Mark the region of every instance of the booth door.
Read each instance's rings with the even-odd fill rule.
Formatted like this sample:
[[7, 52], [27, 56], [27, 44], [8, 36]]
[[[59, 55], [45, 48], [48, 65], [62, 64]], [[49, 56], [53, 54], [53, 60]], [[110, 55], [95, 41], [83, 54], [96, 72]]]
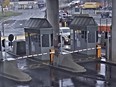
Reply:
[[41, 49], [40, 42], [40, 35], [36, 33], [29, 33], [27, 38], [26, 39], [26, 46], [27, 44], [26, 49], [28, 49], [28, 54], [36, 54], [40, 53]]

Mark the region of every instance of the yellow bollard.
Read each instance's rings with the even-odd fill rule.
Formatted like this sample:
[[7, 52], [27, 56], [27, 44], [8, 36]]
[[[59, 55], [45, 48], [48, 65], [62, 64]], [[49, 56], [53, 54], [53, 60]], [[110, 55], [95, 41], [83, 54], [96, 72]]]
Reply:
[[96, 47], [97, 51], [96, 49], [96, 54], [97, 58], [101, 58], [101, 47], [102, 46], [98, 45]]
[[50, 64], [54, 65], [53, 64], [55, 51], [54, 49], [50, 49]]

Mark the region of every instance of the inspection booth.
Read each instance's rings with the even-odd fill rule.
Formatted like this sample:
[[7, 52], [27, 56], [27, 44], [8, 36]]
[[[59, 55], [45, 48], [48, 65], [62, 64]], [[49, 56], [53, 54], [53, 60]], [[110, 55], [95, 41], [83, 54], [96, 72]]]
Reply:
[[[91, 48], [96, 48], [96, 45], [98, 33], [97, 32], [98, 26], [94, 19], [92, 17], [86, 16], [75, 16], [73, 20], [70, 25], [71, 33], [71, 49], [74, 50], [86, 49]], [[83, 51], [79, 53], [81, 53], [89, 55], [94, 55], [96, 54], [96, 50], [92, 50], [88, 51]]]
[[73, 15], [76, 14], [80, 14], [82, 11], [82, 9], [78, 6], [76, 6], [72, 8], [72, 11]]
[[53, 48], [53, 29], [51, 25], [46, 18], [30, 18], [27, 22], [24, 29], [25, 33], [26, 43], [26, 54], [28, 55], [35, 54], [48, 53], [48, 54], [44, 54], [46, 55], [43, 54], [42, 56], [39, 55], [34, 57], [41, 59], [42, 60], [49, 60], [49, 55], [49, 49]]

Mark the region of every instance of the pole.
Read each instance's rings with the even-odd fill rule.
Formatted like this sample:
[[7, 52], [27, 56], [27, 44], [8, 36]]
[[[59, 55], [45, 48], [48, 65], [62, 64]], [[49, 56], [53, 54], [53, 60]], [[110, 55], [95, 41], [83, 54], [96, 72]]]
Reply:
[[[5, 40], [5, 48], [4, 46], [5, 52], [5, 58], [3, 58], [4, 62], [7, 58], [6, 59], [7, 56], [6, 51], [7, 53], [6, 48], [6, 42], [5, 35], [4, 26], [4, 22], [2, 22], [2, 27], [3, 33], [3, 37]], [[3, 56], [3, 55], [2, 54], [2, 56]]]
[[60, 35], [61, 45], [61, 55], [62, 53], [62, 43], [63, 45], [62, 40], [62, 30], [61, 32], [61, 37]]
[[47, 19], [50, 23], [52, 26], [54, 30], [53, 29], [53, 34], [54, 38], [53, 39], [57, 42], [53, 45], [57, 45], [58, 47], [58, 43], [59, 29], [59, 0], [46, 0], [47, 14]]
[[106, 52], [107, 60], [109, 60], [109, 32], [107, 28], [107, 18], [106, 21], [106, 26], [107, 38], [106, 42], [107, 41], [106, 43], [107, 47], [106, 48]]
[[3, 5], [4, 1], [2, 0], [0, 0], [1, 9], [2, 13], [2, 17], [4, 14]]
[[100, 19], [100, 31], [99, 29], [101, 35], [102, 32], [101, 27], [101, 17]]
[[5, 36], [4, 33], [4, 22], [2, 22], [2, 30], [3, 36]]
[[1, 56], [0, 61], [4, 60], [3, 59], [2, 50], [1, 38], [1, 30], [0, 33], [0, 58]]

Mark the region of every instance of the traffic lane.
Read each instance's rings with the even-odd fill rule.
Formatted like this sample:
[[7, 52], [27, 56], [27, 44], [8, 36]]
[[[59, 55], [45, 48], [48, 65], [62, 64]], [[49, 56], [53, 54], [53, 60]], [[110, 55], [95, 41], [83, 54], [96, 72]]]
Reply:
[[9, 36], [7, 35], [12, 34], [16, 36], [20, 35], [24, 35], [24, 27], [27, 20], [17, 20], [12, 24], [10, 25], [9, 23], [9, 26], [4, 26], [4, 30], [5, 36]]
[[3, 30], [3, 28], [9, 29], [15, 22], [17, 20], [5, 20], [4, 22], [0, 23], [0, 30]]
[[[10, 29], [23, 28], [24, 28], [25, 24], [27, 21], [28, 20], [14, 20], [14, 22], [10, 23], [9, 22], [5, 23], [4, 23], [3, 27], [4, 25], [4, 29], [7, 29], [5, 30]], [[7, 21], [9, 21], [8, 19]], [[12, 21], [11, 19], [10, 21]]]
[[111, 87], [115, 87], [116, 83], [115, 84], [116, 78], [115, 74], [116, 72], [116, 67], [112, 65], [98, 62], [88, 62], [84, 63], [78, 63], [87, 69], [87, 72], [86, 73], [90, 75], [93, 75], [91, 74], [96, 73], [101, 76], [102, 74], [102, 78], [104, 76], [105, 77], [105, 81], [103, 81], [101, 82], [103, 83], [99, 83], [102, 81], [100, 81], [98, 80], [96, 84], [98, 87], [100, 85], [100, 87], [107, 87], [107, 85], [110, 85]]
[[[10, 22], [6, 22], [8, 23], [3, 25], [4, 27], [5, 34], [7, 37], [9, 33], [12, 33], [16, 35], [17, 35], [21, 34], [20, 35], [24, 34], [24, 29], [22, 33], [22, 29], [19, 28], [24, 28], [25, 23], [29, 18], [33, 17], [37, 18], [40, 17], [38, 18], [43, 18], [45, 13], [40, 11], [41, 10], [33, 9], [34, 10], [30, 9], [28, 10], [24, 10], [20, 11], [22, 12], [22, 15], [17, 16], [13, 17], [11, 17], [5, 21], [11, 20], [15, 20], [14, 23], [11, 24]], [[1, 25], [0, 30], [3, 31], [3, 27]], [[16, 31], [19, 29], [19, 32]], [[11, 32], [10, 31], [11, 29]]]
[[[24, 35], [24, 27], [27, 20], [15, 20], [15, 21], [11, 23], [7, 22], [8, 23], [3, 25], [4, 26], [4, 30], [3, 32], [2, 26], [0, 28], [2, 32], [3, 34], [4, 32], [5, 36], [9, 36], [7, 35], [12, 34], [16, 36], [19, 35]], [[12, 21], [12, 20], [11, 19], [11, 21]]]
[[[5, 36], [7, 36], [12, 33], [13, 34], [16, 36], [19, 35], [24, 35], [24, 27], [27, 20], [15, 20], [12, 24], [8, 23], [3, 25], [4, 27], [4, 29]], [[2, 28], [1, 26], [1, 30], [3, 30]], [[2, 31], [2, 33], [3, 33], [3, 32]]]
[[[18, 21], [23, 20], [27, 20], [32, 17], [39, 18], [43, 18], [45, 14], [45, 12], [43, 12], [38, 9], [29, 9], [25, 10], [19, 10], [16, 12], [21, 12], [22, 14], [17, 16], [13, 16], [9, 18], [6, 20], [4, 20], [4, 26], [7, 27], [9, 27], [5, 29], [7, 29], [10, 27], [8, 26], [11, 26], [16, 20], [20, 20]], [[0, 24], [2, 24], [1, 22]], [[2, 27], [1, 28], [2, 30]]]
[[18, 16], [13, 16], [7, 19], [10, 20], [27, 20], [32, 17], [39, 18], [37, 17], [42, 18], [43, 18], [45, 14], [45, 12], [40, 11], [42, 10], [36, 9], [26, 9], [28, 10], [24, 9], [26, 10], [17, 10], [17, 12], [21, 12], [22, 14]]
[[[54, 85], [54, 87], [59, 87], [59, 84], [60, 80], [66, 81], [64, 80], [69, 79], [71, 79], [71, 81], [74, 85], [74, 87], [78, 87], [76, 86], [82, 87], [80, 86], [85, 87], [91, 87], [89, 86], [96, 87], [98, 86], [103, 87], [107, 87], [110, 83], [111, 87], [115, 87], [116, 83], [115, 84], [116, 78], [115, 74], [116, 72], [116, 68], [115, 66], [107, 65], [102, 63], [96, 62], [89, 62], [85, 63], [78, 63], [83, 66], [87, 69], [87, 72], [83, 74], [84, 73], [80, 74], [76, 74], [67, 72], [54, 69], [47, 67], [47, 66], [34, 68], [30, 68], [22, 69], [23, 71], [27, 73], [32, 77], [32, 81], [28, 83], [24, 84], [15, 82], [7, 79], [4, 79], [2, 83], [0, 81], [0, 85], [7, 84], [5, 83], [9, 84], [9, 87], [27, 86], [28, 87], [34, 87], [49, 86]], [[29, 62], [30, 66], [31, 65], [36, 63], [32, 61], [33, 60], [26, 59]], [[102, 79], [105, 77], [106, 80]], [[8, 86], [5, 85], [4, 87], [8, 87]], [[24, 59], [22, 59], [22, 61], [26, 60]], [[37, 63], [38, 61], [35, 62]], [[2, 78], [1, 76], [0, 78]], [[2, 87], [1, 85], [0, 87]], [[109, 77], [111, 78], [108, 78]]]
[[[25, 70], [23, 71], [27, 73], [32, 77], [32, 81], [31, 82], [23, 83], [13, 81], [2, 77], [0, 77], [1, 80], [2, 78], [2, 81], [0, 81], [0, 87], [21, 87], [19, 86], [24, 87], [26, 86], [27, 87], [51, 87], [51, 86], [55, 87], [59, 87], [59, 81], [61, 78], [62, 77], [58, 78], [60, 77], [57, 77], [61, 75], [58, 75], [58, 71], [56, 75], [56, 72], [54, 75], [54, 71], [49, 71], [51, 70], [47, 67], [43, 67], [45, 68], [33, 69], [29, 70]], [[67, 75], [62, 75], [63, 77], [62, 78], [65, 76]]]
[[[12, 35], [17, 36], [24, 35], [24, 28], [17, 28], [15, 29], [10, 29], [4, 30], [5, 33], [4, 34], [5, 36], [9, 36], [9, 34], [14, 34]], [[2, 33], [3, 33], [3, 32], [2, 31]]]
[[8, 23], [3, 25], [4, 27], [4, 29], [1, 25], [0, 29], [2, 34], [2, 36], [4, 32], [4, 36], [9, 36], [9, 34], [12, 34], [16, 36], [19, 35], [24, 35], [24, 27], [23, 26], [25, 25], [16, 25], [15, 22], [13, 23]]
[[[42, 68], [46, 66], [45, 64], [45, 66], [41, 63], [44, 63], [38, 60], [36, 60], [32, 57], [33, 58], [27, 58], [17, 59], [17, 64], [19, 69], [25, 70], [38, 68]], [[39, 57], [38, 56], [38, 58], [39, 58]], [[15, 57], [15, 59], [16, 59], [16, 58]]]
[[16, 20], [16, 22], [12, 25], [14, 29], [17, 28], [24, 28], [26, 23], [28, 20]]

